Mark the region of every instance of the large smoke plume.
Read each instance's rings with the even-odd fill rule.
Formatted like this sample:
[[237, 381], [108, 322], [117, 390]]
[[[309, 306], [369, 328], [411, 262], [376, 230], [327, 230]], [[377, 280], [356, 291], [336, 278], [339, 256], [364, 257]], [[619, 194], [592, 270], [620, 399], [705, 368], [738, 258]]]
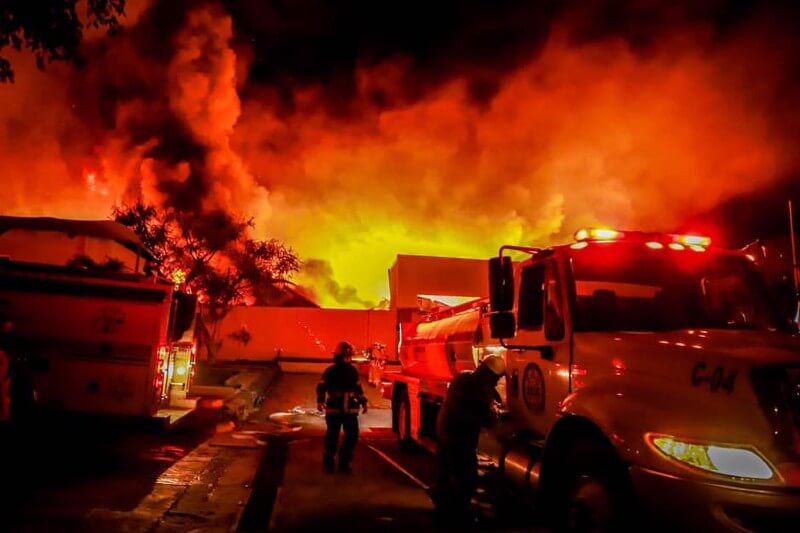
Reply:
[[0, 86], [0, 172], [6, 185], [0, 208], [5, 212], [105, 218], [111, 204], [137, 197], [192, 212], [220, 208], [256, 218], [256, 233], [286, 239], [312, 266], [298, 281], [314, 286], [323, 303], [359, 306], [386, 296], [386, 270], [398, 252], [486, 257], [504, 242], [532, 244], [561, 240], [581, 225], [600, 223], [657, 230], [674, 228], [732, 198], [773, 187], [796, 177], [799, 116], [791, 104], [799, 95], [795, 8], [752, 2], [597, 1], [577, 2], [407, 2], [324, 2], [320, 0], [245, 2], [163, 0], [135, 4], [125, 32], [116, 38], [94, 37], [85, 44], [86, 66], [79, 70], [57, 65], [39, 74], [23, 55], [16, 58], [17, 84]]

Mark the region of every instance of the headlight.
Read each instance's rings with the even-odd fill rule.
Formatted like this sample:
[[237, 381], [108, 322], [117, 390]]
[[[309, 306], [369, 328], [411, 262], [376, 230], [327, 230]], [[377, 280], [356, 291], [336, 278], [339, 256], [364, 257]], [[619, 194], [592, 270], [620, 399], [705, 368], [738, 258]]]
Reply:
[[689, 442], [663, 435], [648, 435], [648, 440], [657, 450], [669, 457], [688, 465], [710, 472], [734, 477], [767, 480], [774, 476], [773, 468], [756, 452], [747, 448], [725, 445]]

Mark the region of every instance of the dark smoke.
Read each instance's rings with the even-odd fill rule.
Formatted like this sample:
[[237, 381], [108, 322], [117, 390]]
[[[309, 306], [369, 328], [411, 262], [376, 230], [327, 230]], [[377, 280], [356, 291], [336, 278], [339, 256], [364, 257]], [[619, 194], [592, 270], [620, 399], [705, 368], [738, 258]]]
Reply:
[[[349, 286], [342, 286], [335, 280], [333, 269], [328, 261], [316, 259], [310, 259], [303, 262], [302, 269], [302, 276], [305, 282], [323, 291], [334, 299], [337, 304], [351, 306], [354, 304], [366, 308], [372, 308], [376, 306], [376, 303], [360, 297], [356, 288]], [[381, 306], [385, 302], [380, 302]]]
[[[89, 44], [84, 51], [85, 67], [70, 79], [71, 97], [80, 112], [77, 116], [96, 139], [98, 144], [112, 134], [124, 133], [122, 150], [134, 150], [144, 147], [143, 157], [154, 158], [162, 175], [171, 176], [179, 164], [187, 165], [189, 174], [179, 180], [168, 178], [158, 180], [157, 188], [164, 196], [164, 204], [184, 212], [201, 211], [203, 201], [210, 192], [215, 176], [211, 175], [206, 163], [209, 147], [191, 131], [190, 125], [169, 106], [169, 66], [180, 46], [179, 34], [187, 23], [187, 17], [192, 10], [206, 5], [221, 17], [226, 14], [216, 2], [190, 0], [154, 1], [133, 26], [126, 28], [118, 38]], [[138, 194], [141, 183], [131, 183], [131, 194]], [[198, 69], [206, 66], [197, 62]]]
[[[789, 58], [789, 66], [800, 66], [794, 34], [800, 11], [798, 3], [716, 0], [706, 2], [663, 0], [576, 0], [568, 1], [394, 0], [345, 0], [330, 2], [323, 0], [157, 0], [121, 37], [87, 46], [84, 53], [86, 68], [71, 78], [72, 98], [80, 112], [78, 119], [90, 140], [78, 141], [91, 158], [91, 149], [112, 130], [126, 130], [130, 149], [149, 143], [145, 155], [157, 159], [169, 175], [182, 162], [189, 166], [188, 176], [159, 180], [158, 188], [172, 207], [188, 211], [200, 209], [216, 178], [207, 163], [209, 148], [167, 104], [168, 66], [178, 47], [177, 35], [185, 27], [187, 14], [205, 5], [219, 17], [232, 16], [234, 46], [251, 60], [242, 73], [239, 90], [243, 102], [263, 97], [263, 87], [278, 96], [270, 103], [286, 114], [294, 113], [297, 89], [310, 86], [323, 88], [321, 103], [333, 117], [364, 116], [364, 99], [358, 93], [358, 69], [395, 59], [403, 61], [405, 72], [399, 84], [374, 87], [368, 98], [375, 110], [401, 107], [417, 101], [444, 83], [456, 78], [466, 80], [471, 101], [480, 109], [490, 105], [505, 76], [536, 56], [556, 23], [568, 26], [570, 41], [576, 45], [619, 38], [643, 56], [659, 48], [661, 42], [691, 28], [705, 27], [710, 34], [704, 45], [711, 48], [739, 37], [743, 31], [756, 31]], [[760, 97], [774, 101], [774, 120], [800, 134], [799, 114], [782, 112], [786, 104], [798, 96], [799, 68], [790, 69], [783, 61], [784, 79]], [[139, 113], [119, 113], [122, 107], [138, 106]], [[764, 70], [770, 68], [770, 58], [765, 58]]]
[[720, 204], [713, 209], [690, 218], [686, 223], [686, 228], [699, 227], [716, 228], [719, 233], [719, 244], [726, 247], [739, 248], [757, 239], [771, 239], [789, 234], [788, 199], [793, 201], [795, 213], [795, 224], [797, 224], [800, 207], [800, 179], [788, 179], [782, 182], [748, 195], [738, 195]]
[[703, 211], [711, 222], [749, 220], [743, 230], [733, 222], [730, 230], [743, 233], [773, 226], [775, 209], [758, 210], [773, 195], [791, 194], [800, 168], [800, 116], [796, 104], [800, 95], [800, 3], [745, 0], [502, 0], [337, 0], [132, 0], [139, 8], [119, 37], [87, 40], [80, 71], [55, 65], [43, 74], [20, 63], [15, 87], [0, 86], [0, 175], [11, 176], [0, 206], [7, 213], [86, 217], [105, 216], [108, 205], [141, 197], [189, 213], [232, 212], [237, 220], [256, 216], [261, 233], [287, 240], [304, 256], [326, 259], [316, 271], [319, 283], [338, 300], [367, 304], [375, 298], [395, 253], [485, 256], [503, 242], [542, 244], [564, 241], [578, 226], [603, 223], [665, 231]]
[[254, 60], [250, 69], [250, 78], [254, 84], [266, 83], [284, 88], [286, 108], [292, 110], [291, 89], [299, 85], [321, 83], [325, 85], [330, 112], [343, 113], [353, 110], [349, 107], [356, 92], [356, 70], [358, 66], [373, 66], [397, 56], [410, 58], [413, 66], [399, 93], [374, 92], [373, 99], [381, 107], [401, 105], [422, 97], [428, 90], [455, 76], [466, 77], [472, 81], [476, 102], [483, 103], [493, 95], [499, 77], [528, 59], [544, 42], [559, 2], [550, 0], [535, 2], [514, 0], [502, 2], [443, 0], [433, 2], [421, 0], [379, 2], [352, 0], [329, 2], [322, 0], [300, 0], [296, 1], [232, 1], [226, 3], [235, 21], [237, 41], [254, 49]]
[[735, 37], [738, 30], [756, 17], [769, 16], [772, 29], [791, 34], [798, 19], [797, 3], [767, 3], [754, 0], [570, 0], [513, 0], [501, 2], [481, 0], [385, 0], [381, 2], [366, 0], [343, 0], [331, 3], [325, 0], [252, 0], [224, 2], [235, 23], [237, 43], [252, 48], [254, 58], [249, 70], [250, 87], [266, 84], [279, 88], [286, 111], [292, 111], [292, 90], [298, 86], [324, 84], [330, 111], [347, 112], [356, 94], [356, 69], [361, 66], [369, 67], [399, 56], [410, 60], [410, 69], [400, 91], [394, 94], [378, 91], [372, 96], [379, 107], [401, 106], [424, 96], [428, 91], [453, 78], [467, 78], [476, 105], [485, 105], [496, 93], [503, 76], [531, 60], [542, 47], [554, 24], [567, 19], [571, 43], [579, 44], [619, 38], [644, 55], [657, 48], [660, 42], [689, 27], [707, 27], [713, 36], [709, 44]]

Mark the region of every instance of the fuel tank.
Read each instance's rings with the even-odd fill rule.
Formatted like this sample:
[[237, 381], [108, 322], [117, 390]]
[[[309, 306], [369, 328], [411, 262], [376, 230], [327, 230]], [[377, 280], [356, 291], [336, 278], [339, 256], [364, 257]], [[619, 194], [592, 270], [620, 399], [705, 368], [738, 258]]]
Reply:
[[436, 320], [407, 324], [403, 324], [401, 333], [400, 360], [405, 374], [422, 379], [439, 380], [448, 381], [461, 372], [477, 368], [478, 348], [482, 342], [481, 317], [480, 309], [471, 309], [454, 315]]

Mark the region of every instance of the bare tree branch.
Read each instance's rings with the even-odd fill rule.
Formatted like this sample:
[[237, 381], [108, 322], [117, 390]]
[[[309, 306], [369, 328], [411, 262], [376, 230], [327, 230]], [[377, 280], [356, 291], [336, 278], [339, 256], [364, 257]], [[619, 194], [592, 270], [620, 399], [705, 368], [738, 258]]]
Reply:
[[205, 298], [212, 316], [222, 318], [233, 305], [245, 303], [260, 289], [280, 283], [299, 270], [300, 263], [296, 253], [278, 240], [256, 240], [249, 237], [248, 231], [252, 227], [252, 220], [240, 221], [221, 211], [189, 216], [138, 202], [132, 205], [114, 207], [112, 214], [113, 218], [137, 233], [156, 258], [158, 273], [169, 280], [178, 269], [184, 273], [187, 288]]
[[[0, 54], [6, 46], [18, 51], [27, 49], [35, 55], [37, 67], [44, 69], [45, 65], [54, 61], [71, 61], [77, 59], [85, 28], [106, 29], [109, 34], [116, 33], [120, 28], [119, 18], [125, 14], [125, 0], [88, 0], [87, 9], [82, 21], [76, 9], [77, 0], [3, 0], [0, 4]], [[0, 82], [14, 82], [14, 70], [9, 60], [0, 55]]]

